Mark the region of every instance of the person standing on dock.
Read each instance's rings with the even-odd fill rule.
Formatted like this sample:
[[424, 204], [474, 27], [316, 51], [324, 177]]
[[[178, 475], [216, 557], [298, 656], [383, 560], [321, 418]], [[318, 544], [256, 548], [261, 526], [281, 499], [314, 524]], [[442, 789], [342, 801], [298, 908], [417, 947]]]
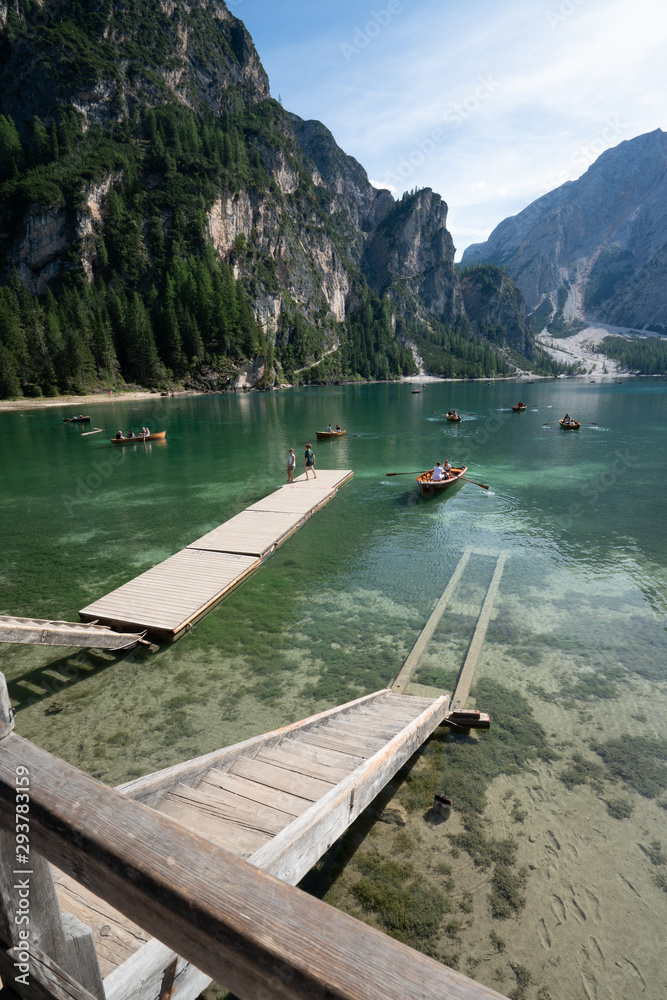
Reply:
[[288, 483], [293, 482], [293, 474], [295, 467], [295, 457], [294, 450], [290, 447], [288, 458], [287, 469]]
[[311, 443], [307, 443], [305, 446], [305, 469], [306, 481], [310, 477], [308, 476], [309, 470], [312, 470], [314, 479], [317, 478], [315, 471], [315, 458], [312, 449]]

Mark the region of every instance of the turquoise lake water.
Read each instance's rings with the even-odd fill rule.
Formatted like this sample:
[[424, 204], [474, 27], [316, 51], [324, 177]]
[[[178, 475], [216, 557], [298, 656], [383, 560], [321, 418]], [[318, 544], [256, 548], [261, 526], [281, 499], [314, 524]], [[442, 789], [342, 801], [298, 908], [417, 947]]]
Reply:
[[[415, 680], [447, 689], [465, 654], [499, 552], [508, 555], [477, 675], [524, 696], [565, 766], [594, 739], [651, 739], [646, 763], [657, 782], [648, 792], [606, 759], [607, 797], [625, 795], [635, 806], [635, 821], [611, 818], [596, 783], [564, 784], [555, 763], [531, 765], [517, 784], [544, 851], [556, 823], [576, 833], [581, 865], [564, 862], [563, 833], [556, 832], [560, 869], [538, 890], [545, 868], [539, 858], [527, 889], [531, 927], [515, 918], [516, 954], [532, 934], [544, 967], [532, 982], [547, 982], [550, 998], [666, 996], [664, 960], [654, 952], [667, 916], [667, 893], [658, 883], [666, 867], [650, 843], [667, 844], [664, 763], [660, 748], [667, 716], [667, 470], [667, 383], [657, 379], [627, 379], [623, 385], [568, 379], [525, 384], [432, 383], [414, 395], [409, 384], [351, 386], [137, 401], [106, 400], [86, 408], [91, 425], [63, 425], [64, 408], [0, 413], [1, 524], [0, 613], [77, 621], [77, 610], [144, 571], [277, 488], [284, 481], [288, 447], [295, 448], [300, 473], [304, 443], [312, 440], [318, 468], [353, 469], [354, 478], [243, 585], [180, 641], [151, 655], [6, 646], [0, 649], [0, 663], [18, 711], [17, 732], [112, 784], [273, 728], [386, 685], [395, 677], [467, 546], [474, 552]], [[622, 932], [603, 908], [595, 938], [606, 958], [595, 965], [592, 944], [569, 979], [553, 962], [558, 934], [575, 925], [540, 913], [540, 895], [559, 883], [590, 893], [595, 864], [601, 865], [595, 897], [612, 900], [622, 877], [632, 884], [646, 955], [624, 979]], [[414, 475], [387, 477], [386, 472], [418, 472], [445, 458], [468, 465], [468, 475], [491, 489], [466, 483], [432, 499], [421, 500]], [[113, 449], [109, 437], [144, 425], [167, 432], [167, 442]], [[331, 422], [348, 429], [344, 439], [317, 443], [314, 433]], [[555, 421], [567, 411], [583, 423], [579, 431], [563, 432]], [[528, 823], [515, 824], [527, 863], [532, 855]], [[479, 975], [502, 992], [512, 984], [493, 978], [480, 957]], [[453, 406], [464, 416], [458, 426], [433, 413]], [[535, 408], [516, 414], [507, 408], [519, 395]], [[586, 854], [587, 823], [602, 832]], [[554, 817], [540, 834], [540, 817], [548, 807]], [[563, 886], [553, 895], [569, 906]], [[637, 871], [631, 878], [623, 868], [623, 859]], [[560, 904], [543, 902], [553, 916]], [[83, 437], [95, 425], [105, 433]]]

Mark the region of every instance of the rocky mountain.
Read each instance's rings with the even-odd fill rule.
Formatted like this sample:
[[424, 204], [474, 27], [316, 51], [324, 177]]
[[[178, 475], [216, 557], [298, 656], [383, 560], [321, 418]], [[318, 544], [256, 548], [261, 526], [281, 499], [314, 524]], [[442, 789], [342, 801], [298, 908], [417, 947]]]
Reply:
[[[471, 323], [457, 273], [445, 202], [428, 188], [395, 198], [371, 186], [363, 166], [342, 151], [325, 125], [291, 115], [270, 97], [268, 81], [246, 28], [220, 0], [100, 0], [96, 2], [0, 0], [0, 395], [86, 391], [126, 380], [154, 387], [177, 384], [212, 388], [395, 377], [417, 371], [410, 344], [415, 344], [435, 374], [486, 376], [508, 370], [508, 349], [532, 356], [531, 344], [520, 328], [521, 296], [503, 294], [504, 312], [495, 302], [484, 324], [484, 295], [476, 298]], [[465, 279], [469, 301], [477, 276]]]
[[584, 318], [599, 319], [620, 325], [667, 331], [667, 133], [657, 129], [605, 151], [578, 180], [566, 183], [532, 203], [518, 215], [504, 220], [491, 234], [487, 242], [470, 246], [463, 255], [463, 264], [489, 262], [502, 266], [523, 292], [529, 311], [538, 310], [538, 325], [554, 324], [556, 331], [569, 322]]

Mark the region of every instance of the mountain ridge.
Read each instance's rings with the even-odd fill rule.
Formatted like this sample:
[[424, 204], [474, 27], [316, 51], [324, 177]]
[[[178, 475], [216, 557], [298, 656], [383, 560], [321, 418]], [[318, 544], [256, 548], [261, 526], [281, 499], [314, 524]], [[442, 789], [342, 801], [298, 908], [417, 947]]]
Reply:
[[565, 321], [590, 318], [639, 329], [667, 327], [667, 294], [663, 292], [667, 252], [667, 133], [659, 129], [622, 142], [601, 154], [578, 180], [568, 182], [534, 201], [516, 216], [505, 219], [495, 228], [485, 243], [469, 246], [463, 254], [462, 264], [488, 262], [503, 266], [524, 294], [530, 313], [551, 299], [551, 313], [541, 309], [547, 321], [554, 320], [559, 311]]
[[341, 150], [324, 124], [292, 116], [269, 96], [268, 80], [245, 26], [218, 0], [185, 4], [176, 0], [82, 4], [62, 0], [45, 0], [43, 6], [8, 7], [0, 22], [0, 324], [0, 388], [0, 393], [52, 394], [114, 384], [123, 378], [146, 385], [187, 385], [213, 389], [371, 378], [395, 378], [417, 371], [408, 343], [415, 342], [437, 375], [480, 377], [509, 372], [511, 351], [534, 351], [513, 323], [498, 328], [492, 341], [467, 318], [454, 262], [445, 201], [429, 189], [408, 193], [399, 201], [372, 186], [362, 165]]

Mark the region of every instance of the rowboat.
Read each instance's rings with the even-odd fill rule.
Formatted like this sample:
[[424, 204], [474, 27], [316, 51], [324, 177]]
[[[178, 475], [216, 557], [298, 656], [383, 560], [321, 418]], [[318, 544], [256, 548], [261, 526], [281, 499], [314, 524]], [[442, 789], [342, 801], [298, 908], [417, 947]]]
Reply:
[[111, 439], [111, 443], [115, 445], [119, 445], [134, 444], [148, 441], [159, 440], [164, 440], [166, 437], [166, 430], [153, 433], [146, 435], [137, 435], [131, 438], [115, 438]]
[[517, 404], [512, 406], [512, 410], [516, 412], [522, 411], [528, 408], [527, 404]]
[[63, 422], [69, 423], [70, 422], [75, 423], [79, 422], [83, 423], [92, 421], [90, 415], [82, 416], [63, 417]]
[[419, 389], [414, 389], [410, 392], [412, 392], [412, 394], [418, 394], [422, 391]]
[[449, 478], [434, 482], [431, 478], [433, 470], [422, 473], [417, 477], [422, 497], [428, 497], [451, 486], [464, 476], [467, 470], [467, 466], [456, 468], [452, 467]]
[[578, 429], [580, 428], [580, 422], [575, 420], [565, 421], [562, 417], [559, 421], [560, 426], [565, 430]]
[[445, 715], [443, 720], [443, 724], [451, 725], [457, 728], [463, 729], [476, 728], [482, 728], [486, 729], [490, 728], [490, 716], [486, 713], [470, 709], [454, 709]]
[[446, 414], [446, 419], [451, 422], [460, 422], [461, 420], [461, 416], [457, 414], [458, 415], [454, 415]]
[[343, 436], [346, 434], [346, 430], [335, 430], [330, 431], [320, 431], [316, 432], [317, 440], [324, 439], [335, 438]]

